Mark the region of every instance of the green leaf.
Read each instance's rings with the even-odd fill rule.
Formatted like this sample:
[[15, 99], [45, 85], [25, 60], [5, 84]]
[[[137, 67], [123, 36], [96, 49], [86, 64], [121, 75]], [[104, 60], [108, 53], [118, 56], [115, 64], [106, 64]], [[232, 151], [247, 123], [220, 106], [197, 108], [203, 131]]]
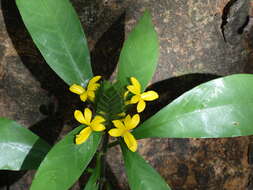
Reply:
[[63, 139], [51, 149], [40, 166], [36, 174], [32, 184], [30, 190], [66, 190], [71, 187], [76, 180], [77, 180], [89, 163], [94, 155], [96, 151], [100, 141], [102, 133], [93, 132], [89, 138], [86, 142], [80, 145], [75, 145], [74, 140], [75, 134], [77, 134], [85, 127], [82, 125], [77, 128], [71, 132]]
[[29, 130], [21, 126], [15, 122], [11, 120], [4, 118], [0, 118], [0, 170], [19, 170], [36, 169], [39, 165], [51, 147], [43, 140]]
[[70, 85], [74, 83], [81, 84], [86, 84], [89, 78], [92, 77], [92, 70], [91, 70], [89, 53], [85, 36], [77, 14], [68, 0], [16, 0], [16, 3], [21, 14], [23, 20], [33, 40], [48, 64], [66, 83]]
[[131, 190], [169, 190], [170, 188], [168, 185], [160, 175], [136, 152], [132, 152], [123, 144], [121, 144], [121, 148], [123, 153], [125, 165], [126, 172], [130, 186]]
[[101, 156], [98, 156], [95, 169], [93, 170], [92, 174], [89, 179], [86, 185], [84, 190], [98, 190], [99, 186], [98, 181], [100, 179], [101, 165], [101, 159], [100, 161]]
[[158, 38], [153, 25], [151, 15], [146, 11], [139, 22], [128, 36], [128, 38], [125, 42], [122, 49], [119, 60], [119, 65], [117, 79], [122, 87], [129, 84], [129, 77], [136, 77], [141, 84], [144, 90], [148, 84], [152, 77], [156, 68], [157, 63], [159, 54], [159, 47]]
[[184, 94], [165, 107], [137, 128], [134, 132], [136, 138], [162, 137], [173, 138], [209, 138], [230, 137], [252, 135], [253, 133], [253, 84], [253, 75], [247, 74], [238, 74], [214, 80], [198, 86]]

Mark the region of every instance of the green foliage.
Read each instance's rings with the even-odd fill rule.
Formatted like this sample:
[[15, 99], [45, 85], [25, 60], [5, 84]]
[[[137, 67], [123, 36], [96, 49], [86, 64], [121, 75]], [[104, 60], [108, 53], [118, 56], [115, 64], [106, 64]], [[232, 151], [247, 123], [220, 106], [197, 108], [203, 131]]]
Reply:
[[71, 187], [76, 180], [77, 180], [89, 163], [94, 155], [96, 151], [100, 141], [101, 137], [101, 133], [92, 132], [92, 133], [88, 140], [84, 143], [80, 145], [74, 144], [74, 136], [85, 126], [81, 125], [66, 136], [58, 143], [51, 149], [40, 166], [36, 174], [32, 184], [30, 190], [65, 190]]
[[107, 119], [107, 120], [115, 118], [117, 118], [117, 114], [121, 113], [126, 110], [124, 110], [124, 102], [122, 96], [115, 86], [110, 83], [106, 81], [104, 81], [101, 85], [101, 86], [98, 92], [96, 102], [96, 109], [98, 113], [105, 113], [101, 115], [104, 115]]
[[126, 172], [130, 186], [131, 190], [169, 190], [170, 188], [166, 182], [164, 180], [147, 162], [136, 152], [132, 152], [123, 144], [121, 144], [121, 148], [123, 153], [125, 165]]
[[253, 121], [253, 75], [247, 74], [238, 74], [214, 80], [203, 84], [187, 92], [172, 102], [138, 127], [134, 132], [136, 138], [164, 137], [173, 138], [209, 138], [230, 137], [252, 135], [253, 133], [253, 129], [252, 125]]
[[51, 147], [44, 141], [32, 132], [13, 121], [5, 118], [0, 118], [0, 152], [2, 153], [0, 157], [0, 170], [19, 170], [36, 169], [39, 165]]
[[98, 156], [95, 169], [93, 170], [92, 174], [89, 179], [86, 185], [84, 190], [98, 190], [99, 186], [99, 185], [98, 181], [100, 177], [101, 167], [101, 161], [100, 163], [101, 156]]
[[81, 84], [86, 84], [88, 79], [92, 76], [92, 70], [91, 70], [89, 53], [85, 36], [83, 32], [81, 24], [75, 11], [68, 0], [15, 0], [24, 22], [33, 40], [48, 64], [66, 83], [70, 85], [74, 83]]
[[136, 77], [141, 84], [144, 90], [150, 81], [154, 73], [157, 64], [159, 53], [159, 47], [158, 38], [152, 23], [152, 19], [150, 13], [145, 12], [139, 22], [130, 33], [122, 48], [119, 60], [119, 65], [117, 79], [122, 87], [129, 84], [129, 77]]

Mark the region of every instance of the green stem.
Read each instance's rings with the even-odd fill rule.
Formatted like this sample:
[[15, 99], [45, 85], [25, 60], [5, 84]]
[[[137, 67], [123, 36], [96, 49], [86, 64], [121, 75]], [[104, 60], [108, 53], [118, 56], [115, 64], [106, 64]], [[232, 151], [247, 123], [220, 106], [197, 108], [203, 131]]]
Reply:
[[92, 168], [87, 168], [86, 171], [88, 173], [93, 173], [94, 171], [94, 169]]
[[109, 148], [119, 145], [119, 141], [118, 140], [111, 143], [110, 143], [106, 146]]
[[106, 154], [108, 146], [109, 137], [108, 134], [105, 134], [103, 137], [102, 145], [100, 153], [101, 155], [101, 178], [100, 178], [101, 180], [100, 181], [99, 190], [102, 190], [106, 181]]

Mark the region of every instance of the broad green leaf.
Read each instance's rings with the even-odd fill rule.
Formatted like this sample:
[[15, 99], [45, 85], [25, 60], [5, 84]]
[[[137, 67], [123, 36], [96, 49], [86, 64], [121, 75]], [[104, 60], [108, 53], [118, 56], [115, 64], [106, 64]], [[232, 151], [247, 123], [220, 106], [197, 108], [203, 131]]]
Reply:
[[163, 137], [174, 138], [209, 138], [230, 137], [252, 135], [253, 131], [253, 75], [247, 74], [239, 74], [217, 79], [203, 84], [202, 84], [187, 92], [178, 98], [147, 120], [134, 131], [135, 138]]
[[94, 155], [96, 151], [100, 141], [102, 133], [93, 132], [89, 138], [86, 142], [80, 145], [76, 145], [74, 142], [74, 136], [80, 132], [80, 130], [84, 128], [82, 125], [77, 128], [71, 132], [63, 139], [51, 149], [41, 164], [36, 174], [32, 184], [30, 190], [66, 190], [71, 187], [76, 180], [77, 180], [89, 163]]
[[123, 46], [120, 56], [119, 61], [119, 65], [117, 79], [120, 83], [122, 87], [129, 84], [129, 77], [136, 77], [140, 82], [142, 86], [142, 90], [144, 90], [152, 78], [154, 72], [156, 68], [157, 63], [159, 54], [159, 47], [158, 38], [153, 25], [151, 15], [146, 11], [139, 22], [128, 36], [128, 37]]
[[92, 70], [91, 70], [89, 53], [85, 36], [77, 14], [68, 0], [16, 0], [16, 3], [21, 14], [23, 20], [33, 40], [48, 64], [66, 83], [70, 85], [74, 83], [81, 84], [86, 84], [88, 79], [92, 76]]
[[29, 130], [21, 126], [15, 122], [11, 120], [4, 118], [0, 118], [0, 170], [19, 170], [36, 169], [39, 165], [45, 156], [48, 151], [49, 151], [50, 147], [47, 143], [40, 138]]
[[84, 190], [98, 190], [99, 186], [98, 181], [100, 177], [101, 168], [101, 164], [100, 155], [99, 158], [97, 160], [96, 166], [92, 173], [92, 174], [89, 179], [86, 185]]
[[125, 165], [126, 172], [128, 180], [131, 190], [169, 190], [170, 188], [168, 185], [160, 175], [136, 152], [132, 152], [123, 144], [121, 144], [121, 148], [123, 153]]

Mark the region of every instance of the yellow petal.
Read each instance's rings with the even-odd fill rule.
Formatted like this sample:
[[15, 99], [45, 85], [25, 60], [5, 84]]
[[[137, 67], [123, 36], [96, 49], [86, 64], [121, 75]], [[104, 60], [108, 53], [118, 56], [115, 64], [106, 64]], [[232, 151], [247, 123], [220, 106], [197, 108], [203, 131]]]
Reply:
[[126, 99], [128, 94], [129, 94], [129, 91], [126, 91], [123, 96], [124, 98], [125, 99]]
[[141, 92], [141, 86], [139, 82], [135, 77], [131, 77], [130, 79], [132, 84], [135, 88], [136, 89], [138, 90], [138, 94], [142, 93]]
[[123, 123], [121, 122], [123, 121], [117, 120], [113, 120], [112, 122], [116, 128], [121, 129], [125, 129], [125, 127]]
[[133, 152], [135, 152], [137, 149], [138, 145], [136, 140], [133, 135], [129, 132], [125, 132], [124, 136], [123, 137], [126, 144], [129, 149]]
[[126, 128], [128, 128], [129, 125], [131, 125], [131, 116], [128, 114], [124, 119], [123, 121]]
[[122, 113], [117, 114], [117, 116], [122, 117], [123, 117], [127, 114], [124, 112], [120, 112]]
[[136, 88], [136, 87], [132, 85], [128, 85], [127, 88], [131, 93], [136, 94], [140, 94], [140, 90]]
[[82, 86], [74, 84], [71, 86], [70, 86], [69, 90], [74, 93], [80, 95], [85, 92], [85, 90]]
[[94, 99], [94, 97], [92, 98], [93, 97], [88, 97], [88, 99], [92, 102], [94, 102], [95, 97]]
[[89, 83], [91, 84], [95, 83], [102, 78], [100, 77], [102, 76], [97, 75], [99, 76], [94, 76], [94, 77], [90, 79]]
[[130, 125], [127, 126], [127, 129], [130, 130], [134, 128], [138, 125], [140, 121], [140, 117], [139, 114], [136, 114], [132, 117]]
[[91, 123], [92, 113], [90, 109], [89, 108], [85, 108], [84, 113], [84, 117], [86, 121], [90, 124]]
[[142, 100], [140, 100], [137, 105], [137, 111], [138, 113], [142, 112], [145, 108], [146, 107], [146, 103]]
[[95, 118], [93, 119], [91, 123], [94, 124], [99, 124], [105, 121], [107, 121], [101, 116], [95, 116]]
[[117, 137], [122, 136], [123, 132], [123, 131], [124, 130], [115, 128], [110, 130], [108, 131], [110, 132], [108, 132], [110, 136], [115, 137]]
[[154, 91], [147, 91], [149, 92], [145, 92], [141, 94], [141, 98], [146, 101], [152, 101], [158, 98], [159, 97], [157, 93]]
[[104, 125], [102, 124], [97, 124], [93, 125], [93, 123], [91, 126], [92, 130], [97, 131], [102, 131], [106, 129]]
[[80, 98], [84, 103], [87, 99], [87, 92], [86, 91], [80, 95]]
[[81, 144], [85, 142], [88, 138], [90, 135], [92, 131], [90, 127], [88, 127], [84, 128], [77, 136], [76, 134], [75, 143], [77, 144]]
[[82, 112], [78, 110], [75, 110], [74, 115], [75, 119], [79, 122], [86, 125], [88, 125], [90, 124], [86, 121]]
[[96, 83], [89, 83], [87, 89], [89, 91], [93, 91], [97, 90], [100, 86], [100, 84]]
[[130, 104], [134, 104], [138, 102], [140, 100], [140, 96], [139, 95], [135, 95], [131, 98], [130, 103]]
[[87, 92], [89, 100], [93, 102], [95, 98], [95, 94], [94, 91], [88, 91], [88, 94]]

